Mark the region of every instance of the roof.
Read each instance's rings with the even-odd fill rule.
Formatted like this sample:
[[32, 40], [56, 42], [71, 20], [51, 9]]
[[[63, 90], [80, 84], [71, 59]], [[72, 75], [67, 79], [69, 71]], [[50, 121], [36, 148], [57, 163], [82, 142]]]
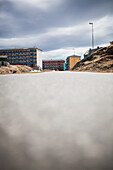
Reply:
[[15, 50], [13, 51], [20, 50], [30, 50], [37, 49], [41, 51], [43, 51], [41, 49], [34, 47], [32, 48], [18, 48], [6, 49], [0, 49], [0, 51], [10, 51]]
[[62, 59], [52, 59], [50, 60], [42, 60], [46, 62], [47, 61], [47, 62], [56, 61], [66, 61]]
[[73, 57], [82, 57], [78, 55], [71, 55], [73, 56], [69, 56], [66, 58]]

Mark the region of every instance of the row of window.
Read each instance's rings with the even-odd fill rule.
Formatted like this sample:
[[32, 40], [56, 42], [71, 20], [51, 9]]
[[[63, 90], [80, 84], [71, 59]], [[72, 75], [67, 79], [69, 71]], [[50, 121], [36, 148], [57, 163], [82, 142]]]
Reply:
[[0, 51], [0, 54], [11, 53], [36, 53], [36, 50], [27, 50], [23, 51]]
[[19, 58], [15, 57], [17, 58], [8, 58], [8, 60], [36, 60], [36, 58]]
[[54, 66], [42, 66], [45, 68], [55, 68], [53, 67], [59, 68], [63, 68], [63, 65], [62, 67]]
[[37, 56], [34, 54], [30, 55], [32, 54], [20, 54], [14, 55], [16, 54], [11, 54], [7, 56], [9, 57], [13, 57], [11, 56], [16, 57], [21, 57], [19, 56], [24, 57], [24, 56], [27, 57], [28, 56], [29, 58], [29, 56], [33, 57]]
[[27, 64], [28, 63], [33, 64], [31, 63], [36, 64], [36, 62], [31, 61], [33, 62], [27, 61], [9, 61], [10, 64]]
[[58, 63], [54, 62], [49, 62], [51, 63], [47, 62], [43, 62], [43, 64], [48, 65], [56, 64], [54, 65], [59, 64], [64, 64], [64, 62], [56, 62]]
[[60, 63], [62, 64], [42, 64], [45, 66], [63, 66], [65, 64]]
[[60, 62], [61, 63], [66, 61], [47, 61], [43, 60], [44, 63], [59, 63]]

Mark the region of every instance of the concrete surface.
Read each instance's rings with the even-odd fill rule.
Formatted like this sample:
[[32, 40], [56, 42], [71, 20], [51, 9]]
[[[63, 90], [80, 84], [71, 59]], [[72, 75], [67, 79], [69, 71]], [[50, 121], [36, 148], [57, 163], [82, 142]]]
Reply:
[[0, 170], [113, 170], [113, 74], [99, 73], [86, 73], [64, 72], [50, 72], [48, 73], [39, 73], [15, 75], [6, 75], [0, 76]]

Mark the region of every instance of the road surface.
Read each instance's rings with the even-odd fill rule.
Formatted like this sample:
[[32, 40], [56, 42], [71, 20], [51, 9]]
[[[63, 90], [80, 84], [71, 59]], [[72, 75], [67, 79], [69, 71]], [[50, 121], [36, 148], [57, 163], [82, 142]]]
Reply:
[[113, 170], [113, 96], [113, 74], [99, 73], [88, 73], [66, 72], [51, 72], [47, 73], [20, 74], [10, 75], [1, 75], [0, 78], [0, 170]]

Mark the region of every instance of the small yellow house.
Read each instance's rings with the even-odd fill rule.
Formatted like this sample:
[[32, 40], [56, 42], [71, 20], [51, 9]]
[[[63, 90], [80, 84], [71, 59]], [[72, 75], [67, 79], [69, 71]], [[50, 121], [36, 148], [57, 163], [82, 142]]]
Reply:
[[71, 56], [67, 57], [66, 62], [66, 68], [67, 70], [71, 70], [74, 66], [75, 64], [79, 62], [81, 57], [76, 55]]

